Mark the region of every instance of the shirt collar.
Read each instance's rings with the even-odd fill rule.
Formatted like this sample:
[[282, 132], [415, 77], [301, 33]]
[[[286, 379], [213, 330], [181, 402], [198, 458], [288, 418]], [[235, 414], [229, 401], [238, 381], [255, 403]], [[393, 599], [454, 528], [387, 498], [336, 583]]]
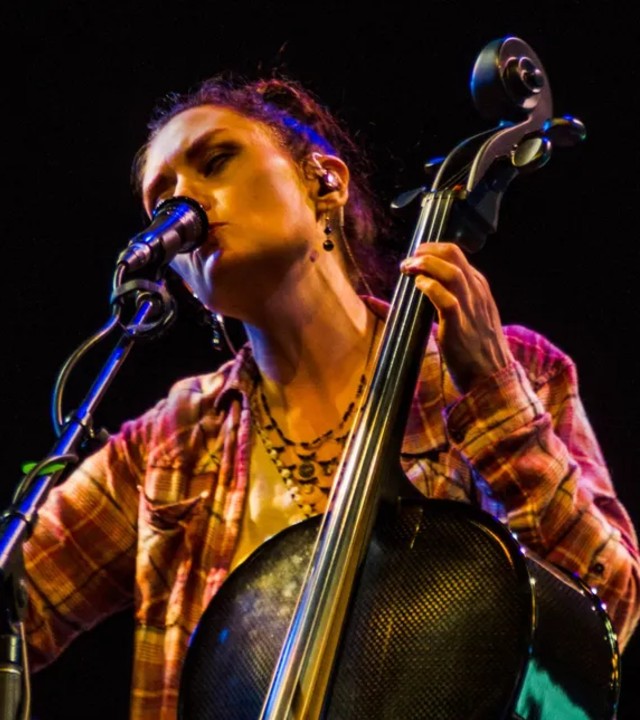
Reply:
[[[428, 417], [416, 405], [410, 415], [403, 444], [403, 452], [420, 454], [445, 442], [446, 438], [440, 415], [443, 406], [456, 398], [457, 393], [451, 384], [444, 378], [440, 378], [440, 382], [436, 382], [436, 377], [430, 376], [426, 384], [423, 377], [418, 389], [419, 400], [415, 396], [412, 403], [429, 407]], [[259, 380], [259, 371], [248, 341], [229, 362], [226, 378], [214, 404], [217, 411], [225, 409], [233, 399], [250, 396]], [[385, 301], [372, 296], [361, 296], [368, 308], [381, 319], [386, 319], [391, 305]], [[439, 353], [433, 332], [428, 340], [426, 354]], [[425, 434], [425, 426], [430, 429]]]
[[[259, 371], [252, 352], [251, 345], [247, 342], [240, 349], [234, 358], [227, 365], [227, 376], [214, 404], [216, 410], [224, 409], [234, 397], [241, 395], [246, 397], [250, 396], [256, 384], [259, 380]], [[388, 303], [372, 296], [361, 296], [368, 308], [375, 314], [382, 319], [386, 318], [389, 307]]]

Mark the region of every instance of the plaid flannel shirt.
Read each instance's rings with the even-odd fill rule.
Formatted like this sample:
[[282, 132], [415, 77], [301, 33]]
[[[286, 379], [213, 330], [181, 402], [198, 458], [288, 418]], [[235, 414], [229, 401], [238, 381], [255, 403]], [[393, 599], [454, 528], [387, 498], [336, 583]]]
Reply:
[[[41, 510], [36, 530], [24, 548], [30, 604], [26, 620], [31, 666], [35, 670], [55, 659], [78, 633], [118, 610], [133, 606], [135, 614], [134, 669], [131, 696], [131, 718], [138, 720], [173, 720], [176, 716], [180, 674], [190, 636], [208, 603], [226, 578], [238, 535], [249, 476], [251, 429], [249, 398], [258, 374], [248, 345], [231, 361], [212, 374], [181, 380], [151, 411], [126, 424], [52, 492]], [[602, 455], [578, 395], [576, 371], [572, 361], [540, 335], [513, 325], [505, 331], [515, 362], [461, 396], [443, 364], [432, 332], [426, 351], [402, 447], [402, 465], [409, 479], [429, 497], [470, 501], [473, 490], [480, 493], [483, 507], [496, 514], [503, 512], [520, 542], [545, 559], [581, 576], [604, 600], [623, 648], [640, 615], [640, 562], [636, 535], [626, 511], [617, 499]], [[368, 303], [381, 315], [387, 310], [384, 304], [368, 298]]]

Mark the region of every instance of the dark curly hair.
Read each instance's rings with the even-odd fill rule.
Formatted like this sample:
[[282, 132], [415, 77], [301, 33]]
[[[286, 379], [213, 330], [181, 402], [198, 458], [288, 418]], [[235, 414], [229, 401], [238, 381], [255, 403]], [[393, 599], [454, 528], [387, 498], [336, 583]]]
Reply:
[[338, 119], [307, 89], [291, 78], [265, 78], [252, 80], [226, 72], [205, 80], [188, 93], [169, 93], [156, 104], [148, 124], [149, 134], [146, 144], [137, 152], [132, 169], [132, 180], [135, 190], [139, 193], [149, 145], [157, 133], [176, 115], [188, 109], [209, 104], [227, 107], [245, 116], [262, 122], [274, 131], [276, 137], [296, 162], [300, 163], [314, 151], [339, 156], [350, 168], [349, 199], [344, 211], [344, 232], [358, 267], [349, 267], [352, 281], [359, 290], [373, 286], [380, 294], [385, 294], [387, 278], [376, 240], [391, 227], [370, 185], [371, 169], [365, 150], [358, 146]]

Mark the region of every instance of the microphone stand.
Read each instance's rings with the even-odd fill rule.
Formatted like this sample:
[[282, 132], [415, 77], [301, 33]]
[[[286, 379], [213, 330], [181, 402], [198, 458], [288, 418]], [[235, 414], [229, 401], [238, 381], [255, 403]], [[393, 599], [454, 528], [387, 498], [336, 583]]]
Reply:
[[[134, 315], [131, 323], [123, 327], [122, 335], [94, 382], [83, 402], [63, 427], [58, 440], [47, 457], [36, 465], [22, 480], [11, 504], [0, 516], [0, 720], [25, 720], [29, 719], [30, 705], [27, 659], [23, 623], [27, 602], [24, 579], [23, 544], [31, 534], [36, 523], [38, 510], [70, 465], [78, 461], [78, 449], [89, 439], [93, 438], [93, 418], [95, 410], [136, 341], [166, 327], [173, 318], [175, 307], [173, 299], [167, 292], [164, 282], [140, 279], [117, 285], [112, 295], [112, 302], [134, 292]], [[125, 269], [119, 268], [121, 277]]]

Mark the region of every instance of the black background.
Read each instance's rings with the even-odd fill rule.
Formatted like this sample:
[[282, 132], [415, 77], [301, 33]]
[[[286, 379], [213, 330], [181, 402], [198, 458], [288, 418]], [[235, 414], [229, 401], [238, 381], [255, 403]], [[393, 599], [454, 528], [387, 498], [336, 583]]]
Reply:
[[[469, 90], [470, 72], [478, 52], [488, 41], [507, 35], [518, 35], [536, 51], [549, 75], [556, 115], [571, 114], [585, 122], [589, 138], [581, 146], [555, 151], [549, 165], [513, 184], [504, 199], [498, 231], [475, 258], [491, 283], [505, 322], [519, 322], [541, 331], [578, 361], [583, 399], [609, 463], [618, 492], [636, 524], [640, 526], [638, 368], [634, 337], [639, 309], [637, 219], [639, 184], [637, 24], [623, 12], [622, 5], [547, 0], [524, 7], [518, 3], [396, 2], [383, 4], [262, 2], [91, 3], [76, 0], [36, 6], [24, 2], [4, 11], [4, 161], [3, 248], [2, 497], [7, 503], [24, 461], [42, 459], [53, 445], [48, 405], [55, 376], [64, 359], [108, 317], [111, 276], [116, 255], [145, 222], [129, 187], [129, 163], [145, 136], [145, 122], [155, 100], [169, 90], [184, 90], [202, 78], [229, 67], [251, 74], [277, 65], [310, 86], [339, 114], [367, 147], [376, 166], [376, 187], [386, 202], [399, 191], [423, 183], [420, 167], [426, 159], [447, 153], [458, 141], [488, 126], [473, 107]], [[38, 718], [124, 717], [128, 687], [130, 618], [121, 615], [76, 642], [60, 661], [33, 679]], [[160, 397], [176, 377], [214, 367], [222, 358], [210, 351], [207, 334], [187, 308], [167, 336], [135, 349], [100, 407], [95, 421], [110, 430]], [[623, 658], [623, 681], [619, 718], [635, 718], [640, 708], [640, 636], [635, 636]], [[69, 403], [79, 401], [102, 361], [95, 358], [74, 375]]]

